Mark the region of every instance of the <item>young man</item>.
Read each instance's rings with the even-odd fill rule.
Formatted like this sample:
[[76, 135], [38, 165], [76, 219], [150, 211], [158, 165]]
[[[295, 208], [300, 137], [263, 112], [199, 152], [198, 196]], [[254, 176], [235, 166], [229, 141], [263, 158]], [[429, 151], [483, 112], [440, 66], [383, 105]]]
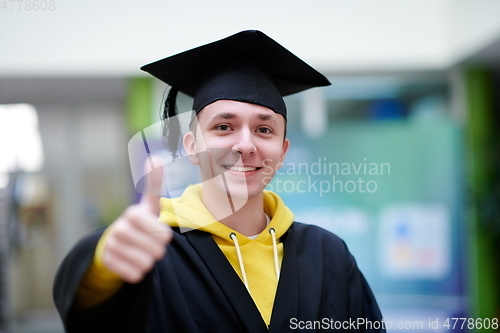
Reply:
[[[197, 116], [189, 132], [183, 137], [183, 145], [192, 163], [199, 164], [203, 182], [187, 188], [180, 198], [170, 199], [157, 197], [163, 176], [158, 161], [148, 176], [148, 190], [139, 204], [131, 206], [108, 229], [90, 235], [77, 244], [61, 265], [54, 286], [55, 302], [68, 332], [287, 332], [304, 330], [383, 331], [382, 317], [371, 291], [342, 240], [319, 227], [293, 222], [293, 215], [277, 194], [263, 190], [285, 157], [290, 144], [286, 136], [286, 108], [282, 96], [313, 87], [328, 85], [327, 79], [260, 31], [245, 31], [219, 41], [146, 65], [143, 69], [171, 85], [166, 114], [168, 124], [174, 117], [175, 94], [178, 90], [194, 97], [194, 110]], [[176, 131], [170, 131], [169, 141]]]

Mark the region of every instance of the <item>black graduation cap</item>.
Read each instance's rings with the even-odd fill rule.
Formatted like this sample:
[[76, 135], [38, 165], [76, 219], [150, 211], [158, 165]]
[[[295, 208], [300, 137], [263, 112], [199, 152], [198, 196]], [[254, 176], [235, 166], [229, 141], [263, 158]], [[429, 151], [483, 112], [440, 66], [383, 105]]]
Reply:
[[[175, 116], [175, 101], [178, 90], [194, 98], [193, 108], [197, 115], [206, 106], [218, 100], [226, 99], [240, 101], [265, 106], [286, 118], [286, 107], [282, 97], [314, 87], [331, 85], [329, 81], [320, 73], [272, 39], [260, 31], [250, 30], [240, 32], [231, 36], [163, 59], [140, 68], [168, 84], [172, 87], [166, 100], [162, 120]], [[171, 152], [175, 148], [169, 143]], [[173, 142], [174, 147], [179, 142]]]
[[205, 106], [220, 99], [227, 99], [241, 101], [265, 106], [286, 117], [286, 108], [281, 97], [314, 87], [331, 85], [329, 81], [324, 76], [272, 39], [260, 31], [250, 30], [243, 31], [223, 39], [166, 58], [141, 67], [141, 69], [160, 79], [174, 88], [194, 98], [193, 109], [198, 113]]

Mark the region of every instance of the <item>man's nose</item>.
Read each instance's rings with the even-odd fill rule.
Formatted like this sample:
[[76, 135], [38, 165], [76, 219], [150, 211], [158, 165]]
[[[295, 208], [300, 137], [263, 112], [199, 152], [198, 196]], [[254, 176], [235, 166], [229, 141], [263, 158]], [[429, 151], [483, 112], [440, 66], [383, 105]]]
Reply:
[[254, 155], [257, 150], [257, 149], [254, 142], [254, 138], [250, 129], [242, 129], [237, 137], [232, 149], [233, 152], [238, 153], [242, 155]]

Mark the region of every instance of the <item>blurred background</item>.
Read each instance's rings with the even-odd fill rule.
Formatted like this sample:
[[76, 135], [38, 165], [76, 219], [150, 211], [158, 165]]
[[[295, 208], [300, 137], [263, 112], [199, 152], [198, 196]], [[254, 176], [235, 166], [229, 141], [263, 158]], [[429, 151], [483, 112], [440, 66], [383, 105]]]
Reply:
[[[0, 332], [63, 332], [62, 326], [54, 307], [51, 294], [54, 275], [61, 260], [79, 238], [97, 227], [111, 223], [125, 207], [137, 199], [128, 161], [128, 142], [138, 131], [158, 121], [158, 113], [166, 85], [139, 71], [141, 65], [249, 29], [260, 29], [330, 78], [332, 85], [285, 98], [289, 109], [288, 134], [293, 143], [283, 168], [268, 187], [284, 197], [299, 221], [318, 224], [343, 237], [372, 287], [386, 320], [424, 323], [419, 332], [463, 331], [442, 326], [447, 317], [500, 318], [500, 158], [498, 113], [500, 102], [500, 2], [495, 0], [314, 0], [308, 1], [260, 0], [244, 3], [229, 1], [98, 1], [2, 1], [0, 8]], [[179, 110], [190, 111], [189, 97], [179, 96]], [[429, 329], [429, 323], [439, 320], [439, 328]]]

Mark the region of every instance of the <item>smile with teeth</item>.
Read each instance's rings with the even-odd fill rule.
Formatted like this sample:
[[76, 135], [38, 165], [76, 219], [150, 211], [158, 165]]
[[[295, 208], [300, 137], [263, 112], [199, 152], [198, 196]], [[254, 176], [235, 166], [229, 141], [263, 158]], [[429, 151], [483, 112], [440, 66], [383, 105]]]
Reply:
[[247, 172], [254, 171], [260, 169], [260, 167], [249, 167], [235, 166], [223, 165], [223, 167], [229, 170], [237, 171], [242, 172]]

